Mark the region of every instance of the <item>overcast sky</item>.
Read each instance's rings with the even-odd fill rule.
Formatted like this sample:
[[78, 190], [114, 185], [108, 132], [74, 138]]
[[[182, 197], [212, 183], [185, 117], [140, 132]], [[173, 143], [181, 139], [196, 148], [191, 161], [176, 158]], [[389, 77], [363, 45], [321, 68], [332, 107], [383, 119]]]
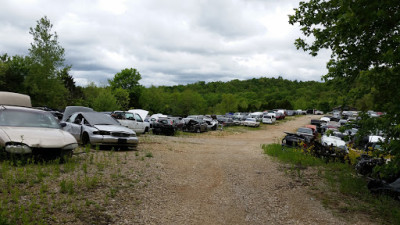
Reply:
[[93, 81], [98, 85], [103, 85], [118, 72], [125, 68], [136, 68], [142, 76], [141, 84], [146, 86], [155, 85], [171, 85], [192, 83], [198, 81], [228, 81], [234, 79], [242, 80], [260, 77], [281, 77], [292, 80], [313, 80], [320, 81], [321, 75], [327, 74], [326, 63], [330, 57], [327, 50], [314, 57], [294, 47], [294, 40], [301, 36], [299, 27], [289, 25], [288, 16], [298, 4], [298, 0], [174, 0], [71, 0], [67, 1], [55, 0], [2, 0], [0, 8], [0, 54], [17, 55], [27, 55], [30, 44], [33, 40], [28, 28], [35, 26], [41, 17], [47, 16], [53, 25], [53, 31], [57, 32], [61, 46], [65, 48], [66, 64], [72, 65], [71, 73], [77, 84], [83, 86]]

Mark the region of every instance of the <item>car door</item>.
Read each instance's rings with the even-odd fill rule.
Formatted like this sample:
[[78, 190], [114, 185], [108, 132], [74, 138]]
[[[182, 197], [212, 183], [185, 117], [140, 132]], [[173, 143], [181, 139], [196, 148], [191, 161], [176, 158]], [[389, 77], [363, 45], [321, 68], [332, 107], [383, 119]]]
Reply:
[[69, 127], [67, 131], [73, 135], [79, 143], [81, 140], [82, 124], [84, 119], [82, 115], [82, 114], [78, 113], [80, 114], [74, 114], [67, 120]]
[[135, 124], [135, 130], [133, 130], [137, 133], [144, 133], [145, 129], [145, 124], [143, 120], [140, 116], [139, 114], [135, 113], [134, 112]]

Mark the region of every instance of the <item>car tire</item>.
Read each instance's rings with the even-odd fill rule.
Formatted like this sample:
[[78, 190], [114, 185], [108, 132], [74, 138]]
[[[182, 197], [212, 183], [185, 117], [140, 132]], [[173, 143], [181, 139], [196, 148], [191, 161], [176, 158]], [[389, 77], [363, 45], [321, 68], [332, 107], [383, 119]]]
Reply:
[[200, 128], [196, 128], [196, 133], [201, 133]]
[[150, 128], [146, 127], [144, 133], [145, 134], [149, 132], [149, 129]]
[[82, 138], [82, 143], [84, 146], [89, 145], [90, 145], [90, 139], [88, 134], [87, 133], [83, 133]]

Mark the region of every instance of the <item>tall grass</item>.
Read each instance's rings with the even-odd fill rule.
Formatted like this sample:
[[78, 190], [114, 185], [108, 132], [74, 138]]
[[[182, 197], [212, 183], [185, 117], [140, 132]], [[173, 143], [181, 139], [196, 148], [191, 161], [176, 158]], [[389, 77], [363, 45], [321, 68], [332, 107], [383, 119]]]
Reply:
[[315, 185], [312, 189], [317, 189], [325, 194], [316, 196], [328, 207], [337, 213], [351, 220], [354, 213], [357, 213], [366, 216], [380, 224], [400, 224], [400, 202], [386, 196], [374, 195], [370, 193], [367, 187], [367, 180], [363, 177], [357, 175], [353, 167], [349, 164], [337, 162], [327, 162], [323, 160], [304, 153], [301, 149], [295, 148], [283, 148], [278, 144], [271, 144], [267, 145], [262, 145], [265, 154], [275, 157], [280, 161], [287, 164], [296, 165], [300, 165], [304, 167], [312, 167], [317, 168], [318, 173], [312, 175], [319, 177], [323, 182], [322, 186]]
[[285, 163], [291, 163], [296, 165], [309, 166], [316, 166], [324, 164], [323, 160], [302, 153], [302, 150], [294, 148], [282, 148], [282, 146], [278, 144], [272, 144], [268, 145], [262, 145], [265, 154], [276, 157], [281, 161]]

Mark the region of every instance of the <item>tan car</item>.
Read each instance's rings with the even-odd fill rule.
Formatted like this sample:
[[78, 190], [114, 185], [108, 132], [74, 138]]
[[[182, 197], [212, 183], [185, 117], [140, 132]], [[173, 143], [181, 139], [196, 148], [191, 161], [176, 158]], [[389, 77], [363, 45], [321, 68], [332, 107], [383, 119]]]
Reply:
[[77, 141], [75, 139], [71, 134], [61, 129], [61, 125], [59, 123], [51, 113], [41, 110], [30, 108], [30, 100], [29, 96], [7, 92], [0, 92], [0, 150], [10, 154], [18, 154], [22, 155], [29, 154], [37, 155], [46, 157], [66, 155], [71, 155], [74, 149], [78, 147]]

